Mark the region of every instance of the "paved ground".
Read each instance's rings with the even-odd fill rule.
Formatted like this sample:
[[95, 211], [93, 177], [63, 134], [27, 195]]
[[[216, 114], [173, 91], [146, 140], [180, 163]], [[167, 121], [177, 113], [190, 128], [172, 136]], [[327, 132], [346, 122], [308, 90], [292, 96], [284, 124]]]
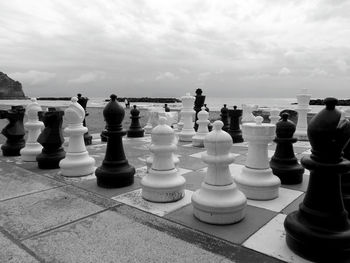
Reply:
[[[306, 173], [302, 184], [290, 187], [284, 186], [280, 188], [280, 197], [271, 201], [249, 201], [245, 219], [234, 225], [221, 226], [209, 225], [201, 222], [192, 216], [191, 194], [200, 187], [206, 171], [206, 164], [201, 161], [200, 155], [204, 148], [195, 148], [187, 143], [179, 143], [177, 153], [180, 159], [179, 170], [186, 179], [186, 197], [180, 201], [169, 204], [155, 204], [144, 201], [140, 195], [140, 180], [145, 174], [145, 159], [149, 154], [148, 148], [150, 136], [138, 139], [124, 139], [124, 146], [129, 162], [137, 168], [134, 186], [117, 189], [104, 189], [97, 186], [95, 176], [71, 179], [60, 176], [57, 170], [40, 170], [35, 163], [23, 163], [19, 157], [0, 157], [0, 262], [189, 262], [305, 262], [290, 251], [286, 245], [283, 224], [286, 214], [296, 209], [304, 196], [308, 180], [308, 173]], [[247, 152], [247, 143], [233, 145], [232, 151], [236, 156], [235, 163], [230, 166], [233, 175], [238, 173], [244, 164]], [[94, 138], [92, 145], [87, 148], [96, 161], [96, 166], [100, 165], [105, 153], [105, 144]], [[308, 153], [309, 143], [298, 142], [294, 147], [298, 158]], [[269, 155], [273, 155], [274, 145], [270, 145]]]

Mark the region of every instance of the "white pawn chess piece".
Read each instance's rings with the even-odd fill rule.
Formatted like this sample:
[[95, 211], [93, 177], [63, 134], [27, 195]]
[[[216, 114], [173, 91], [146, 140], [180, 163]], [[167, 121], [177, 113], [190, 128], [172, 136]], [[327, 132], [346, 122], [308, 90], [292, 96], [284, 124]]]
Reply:
[[36, 98], [32, 98], [30, 103], [26, 106], [26, 113], [28, 120], [24, 125], [24, 126], [28, 132], [28, 135], [25, 147], [20, 150], [21, 160], [29, 162], [36, 162], [36, 156], [41, 153], [42, 149], [42, 145], [36, 141], [42, 130], [44, 126], [43, 122], [39, 121], [38, 114], [39, 111], [42, 111], [42, 109], [38, 103], [37, 104]]
[[86, 176], [94, 173], [95, 169], [95, 162], [94, 158], [90, 157], [85, 145], [83, 135], [89, 130], [83, 126], [83, 121], [85, 116], [85, 112], [82, 106], [77, 103], [77, 98], [73, 97], [69, 106], [65, 111], [64, 119], [67, 123], [67, 127], [63, 130], [69, 135], [69, 140], [68, 147], [65, 158], [61, 160], [59, 164], [61, 171], [61, 175], [69, 177], [75, 177]]
[[149, 108], [148, 111], [148, 118], [146, 126], [144, 128], [145, 134], [151, 134], [151, 132], [153, 128], [151, 121], [152, 119], [152, 108]]
[[264, 117], [259, 116], [255, 117], [256, 123], [246, 123], [242, 125], [243, 139], [248, 142], [248, 152], [245, 165], [242, 169], [241, 173], [236, 175], [234, 179], [240, 190], [245, 194], [248, 199], [263, 200], [270, 200], [278, 197], [279, 191], [279, 187], [281, 183], [279, 178], [273, 174], [269, 164], [268, 151], [268, 143], [272, 142], [275, 136], [275, 124], [262, 124], [263, 118]]
[[246, 205], [247, 201], [245, 196], [237, 187], [230, 173], [229, 166], [234, 160], [234, 156], [230, 151], [232, 144], [232, 139], [229, 134], [222, 130], [223, 122], [219, 121], [215, 121], [213, 125], [213, 130], [205, 138], [204, 144], [207, 152], [202, 154], [202, 161], [208, 164], [208, 168], [206, 176], [203, 183], [201, 184], [201, 188], [192, 195], [192, 202], [194, 215], [201, 221], [213, 224], [228, 224], [235, 223], [244, 218]]
[[258, 109], [258, 105], [254, 105], [242, 104], [242, 116], [241, 123], [248, 123], [255, 122], [255, 118], [252, 112]]
[[194, 101], [195, 101], [195, 97], [190, 95], [190, 93], [186, 93], [186, 95], [182, 97], [181, 98], [183, 107], [181, 111], [181, 115], [183, 118], [183, 122], [184, 124], [182, 129], [180, 133], [179, 134], [179, 140], [185, 142], [191, 142], [192, 138], [195, 134], [194, 126], [193, 121], [193, 117], [195, 113], [193, 109]]
[[204, 106], [203, 106], [197, 116], [198, 116], [197, 125], [198, 123], [198, 129], [196, 133], [192, 138], [192, 145], [196, 147], [204, 147], [204, 140], [205, 136], [209, 133], [208, 126], [208, 125], [210, 121], [208, 120], [209, 116], [209, 113], [206, 111]]
[[270, 117], [269, 115], [270, 123], [272, 124], [276, 124], [280, 119], [281, 118], [279, 114], [280, 114], [280, 109], [279, 109], [275, 107], [271, 109], [270, 110]]
[[153, 129], [151, 134], [152, 142], [150, 146], [150, 150], [154, 155], [151, 169], [147, 175], [143, 177], [141, 181], [142, 191], [142, 197], [147, 200], [153, 202], [159, 202], [163, 203], [168, 202], [173, 202], [183, 198], [185, 193], [184, 191], [185, 183], [184, 177], [179, 174], [175, 166], [173, 158], [173, 154], [177, 147], [174, 140], [175, 134], [172, 128], [166, 124], [166, 118], [162, 117], [159, 120], [159, 124]]
[[299, 140], [304, 141], [308, 141], [307, 130], [307, 114], [312, 110], [309, 106], [311, 95], [310, 93], [309, 95], [307, 89], [302, 89], [300, 93], [301, 94], [297, 94], [297, 102], [298, 104], [296, 110], [298, 113], [298, 119], [295, 134], [294, 132], [294, 137], [295, 137]]

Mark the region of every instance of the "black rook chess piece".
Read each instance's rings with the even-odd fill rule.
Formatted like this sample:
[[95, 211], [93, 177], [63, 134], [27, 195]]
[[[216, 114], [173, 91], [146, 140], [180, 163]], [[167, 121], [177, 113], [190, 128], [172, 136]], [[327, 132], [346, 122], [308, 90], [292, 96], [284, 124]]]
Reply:
[[274, 154], [271, 158], [270, 162], [270, 166], [274, 174], [280, 178], [282, 184], [297, 184], [301, 183], [303, 178], [304, 168], [299, 164], [297, 159], [294, 154], [293, 145], [297, 140], [293, 135], [296, 129], [296, 127], [294, 123], [288, 120], [289, 113], [282, 113], [282, 119], [276, 123], [276, 137], [273, 142], [276, 142], [276, 149]]
[[224, 126], [223, 126], [222, 130], [226, 131], [227, 133], [229, 129], [229, 111], [226, 104], [225, 103], [223, 108], [221, 108], [221, 112], [220, 117], [221, 115], [221, 121], [222, 121]]
[[113, 94], [110, 97], [111, 99], [104, 109], [103, 112], [104, 117], [107, 124], [107, 147], [105, 157], [101, 166], [96, 169], [95, 174], [97, 178], [97, 182], [98, 186], [106, 188], [115, 188], [127, 186], [133, 184], [134, 180], [135, 168], [129, 164], [124, 152], [122, 140], [122, 136], [125, 136], [126, 134], [122, 127], [122, 122], [124, 118], [125, 112], [122, 106], [120, 106], [116, 100], [117, 96]]
[[195, 92], [196, 93], [194, 105], [195, 115], [195, 117], [194, 128], [196, 132], [198, 128], [197, 119], [198, 121], [198, 113], [201, 109], [204, 104], [206, 96], [202, 95], [202, 89], [198, 88]]
[[142, 129], [142, 128], [139, 121], [140, 117], [140, 115], [139, 117], [140, 112], [136, 107], [136, 105], [134, 105], [132, 110], [130, 111], [131, 117], [130, 115], [131, 121], [131, 123], [129, 128], [127, 131], [127, 137], [135, 138], [138, 137], [144, 137], [144, 129]]
[[297, 254], [307, 259], [319, 262], [349, 262], [350, 256], [350, 222], [348, 218], [348, 214], [344, 208], [343, 200], [341, 192], [340, 175], [350, 171], [350, 162], [342, 157], [343, 150], [350, 137], [350, 124], [348, 120], [342, 118], [341, 112], [335, 109], [338, 100], [334, 98], [326, 98], [324, 101], [326, 108], [322, 110], [310, 120], [307, 131], [309, 140], [312, 148], [310, 156], [304, 156], [301, 161], [302, 165], [310, 171], [310, 176], [309, 183], [304, 200], [300, 205], [299, 210], [291, 213], [286, 218], [284, 224], [286, 232], [286, 241], [288, 246]]
[[242, 110], [236, 108], [238, 107], [235, 105], [233, 110], [229, 110], [230, 122], [230, 126], [228, 132], [231, 136], [233, 141], [233, 143], [238, 143], [243, 142], [242, 132], [240, 128], [240, 118], [242, 115]]
[[20, 156], [20, 151], [25, 145], [25, 139], [24, 141], [25, 132], [24, 128], [23, 121], [25, 110], [22, 106], [12, 106], [10, 110], [0, 110], [0, 119], [8, 119], [9, 123], [3, 128], [1, 133], [7, 138], [6, 142], [1, 146], [2, 151], [4, 156]]
[[[83, 108], [85, 112], [85, 117], [83, 121], [83, 126], [86, 127], [86, 117], [90, 115], [89, 114], [86, 109], [88, 100], [90, 100], [86, 97], [82, 97], [82, 96], [79, 92], [77, 95], [78, 101], [77, 101]], [[92, 137], [89, 133], [88, 130], [84, 135], [84, 141], [85, 145], [91, 145], [92, 143]]]
[[56, 108], [50, 107], [47, 112], [37, 112], [40, 118], [42, 115], [42, 120], [45, 126], [44, 130], [42, 132], [39, 136], [37, 140], [43, 147], [42, 151], [36, 158], [38, 165], [39, 169], [52, 169], [59, 168], [59, 163], [65, 156], [65, 152], [62, 146], [64, 139], [62, 133], [62, 126], [64, 111], [56, 110]]

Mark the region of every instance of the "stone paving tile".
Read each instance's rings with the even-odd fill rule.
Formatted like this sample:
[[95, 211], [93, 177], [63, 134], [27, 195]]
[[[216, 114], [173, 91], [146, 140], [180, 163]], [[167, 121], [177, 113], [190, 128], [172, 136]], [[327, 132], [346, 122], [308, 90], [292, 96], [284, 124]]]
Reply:
[[118, 204], [110, 200], [103, 200], [91, 194], [71, 186], [57, 188], [48, 190], [5, 201], [0, 203], [0, 225], [15, 238], [22, 239], [41, 232], [95, 213], [113, 205]]
[[179, 162], [179, 167], [186, 169], [195, 171], [196, 170], [203, 168], [207, 166], [207, 164], [201, 161], [197, 161], [200, 159], [194, 157], [186, 156], [179, 156], [180, 164]]

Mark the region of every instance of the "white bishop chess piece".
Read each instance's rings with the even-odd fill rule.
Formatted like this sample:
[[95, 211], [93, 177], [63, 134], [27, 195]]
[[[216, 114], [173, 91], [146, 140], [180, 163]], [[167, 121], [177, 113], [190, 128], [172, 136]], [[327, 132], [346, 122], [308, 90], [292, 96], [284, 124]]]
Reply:
[[176, 201], [183, 198], [185, 193], [184, 189], [185, 185], [185, 178], [179, 174], [177, 169], [175, 167], [173, 155], [174, 151], [177, 149], [174, 130], [166, 124], [166, 117], [160, 117], [159, 124], [153, 129], [151, 134], [152, 142], [150, 146], [150, 150], [153, 154], [153, 160], [151, 168], [148, 174], [141, 179], [142, 193], [142, 197], [147, 200], [153, 202], [159, 202], [163, 203]]
[[44, 126], [43, 122], [39, 121], [38, 114], [39, 111], [43, 110], [37, 102], [36, 98], [32, 98], [30, 103], [26, 106], [26, 113], [28, 120], [24, 125], [24, 126], [28, 132], [27, 140], [24, 149], [23, 147], [20, 151], [22, 161], [31, 162], [36, 162], [36, 156], [41, 153], [42, 149], [42, 145], [37, 142], [38, 136], [40, 135], [41, 131]]
[[213, 130], [205, 138], [204, 144], [207, 151], [206, 153], [202, 154], [202, 161], [208, 164], [207, 174], [202, 184], [200, 189], [195, 192], [192, 196], [193, 214], [201, 221], [213, 224], [230, 224], [235, 223], [243, 219], [245, 215], [245, 210], [247, 201], [245, 196], [237, 187], [230, 173], [229, 166], [234, 160], [234, 156], [230, 151], [232, 144], [232, 138], [228, 133], [222, 130], [223, 122], [219, 121], [215, 121], [213, 125]]
[[193, 110], [194, 100], [195, 102], [195, 97], [190, 95], [190, 93], [186, 93], [186, 95], [182, 97], [181, 96], [182, 104], [181, 116], [183, 119], [183, 127], [180, 133], [179, 134], [179, 140], [185, 142], [192, 142], [192, 138], [196, 133], [194, 129], [193, 118], [195, 111]]
[[65, 158], [61, 160], [59, 164], [61, 171], [61, 175], [69, 177], [77, 177], [86, 176], [94, 173], [95, 169], [95, 162], [94, 158], [90, 157], [88, 152], [86, 149], [84, 141], [84, 134], [89, 130], [83, 126], [83, 121], [85, 116], [85, 112], [82, 106], [77, 103], [77, 98], [73, 97], [69, 106], [65, 111], [64, 119], [67, 123], [67, 127], [63, 130], [69, 135], [69, 140], [68, 147]]
[[203, 106], [197, 116], [198, 116], [197, 125], [198, 123], [198, 128], [196, 133], [192, 138], [192, 145], [196, 147], [204, 147], [204, 140], [205, 136], [209, 133], [208, 126], [208, 125], [210, 121], [208, 120], [209, 116], [209, 113], [206, 111], [204, 106]]
[[272, 124], [262, 124], [263, 118], [264, 117], [259, 116], [255, 117], [256, 123], [246, 123], [242, 125], [243, 139], [248, 142], [248, 152], [245, 165], [242, 169], [241, 173], [235, 176], [234, 179], [240, 190], [245, 194], [248, 199], [263, 200], [270, 200], [278, 197], [279, 193], [279, 187], [281, 183], [279, 178], [273, 174], [269, 164], [268, 151], [268, 143], [272, 142], [275, 136], [275, 131], [276, 125]]

